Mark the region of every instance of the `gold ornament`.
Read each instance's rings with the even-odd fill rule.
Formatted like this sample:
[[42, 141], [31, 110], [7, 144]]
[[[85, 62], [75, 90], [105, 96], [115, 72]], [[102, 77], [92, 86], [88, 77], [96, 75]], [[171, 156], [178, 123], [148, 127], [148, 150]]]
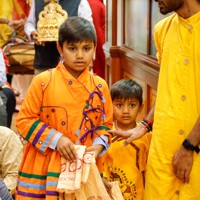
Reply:
[[50, 3], [49, 3], [45, 6], [43, 11], [41, 11], [39, 15], [39, 19], [37, 24], [38, 40], [40, 42], [54, 41], [58, 41], [58, 31], [60, 26], [68, 17], [68, 15], [66, 11], [62, 9], [61, 4], [60, 6], [57, 2], [57, 0], [50, 0]]

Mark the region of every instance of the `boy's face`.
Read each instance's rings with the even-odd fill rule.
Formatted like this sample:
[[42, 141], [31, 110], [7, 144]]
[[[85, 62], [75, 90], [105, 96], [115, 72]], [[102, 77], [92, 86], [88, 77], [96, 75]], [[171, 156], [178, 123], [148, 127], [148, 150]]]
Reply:
[[127, 129], [134, 128], [137, 116], [140, 111], [141, 111], [142, 107], [143, 106], [140, 106], [139, 102], [136, 98], [132, 98], [130, 99], [115, 99], [113, 102], [113, 106], [114, 116], [117, 121], [118, 128], [126, 130], [124, 129]]
[[64, 60], [64, 62], [65, 66], [70, 73], [75, 77], [77, 78], [82, 72], [85, 68], [89, 66], [91, 62], [95, 52], [95, 47], [93, 42], [91, 41], [82, 41], [84, 42], [70, 43], [64, 42], [63, 47], [60, 47], [58, 44], [58, 50], [61, 56]]

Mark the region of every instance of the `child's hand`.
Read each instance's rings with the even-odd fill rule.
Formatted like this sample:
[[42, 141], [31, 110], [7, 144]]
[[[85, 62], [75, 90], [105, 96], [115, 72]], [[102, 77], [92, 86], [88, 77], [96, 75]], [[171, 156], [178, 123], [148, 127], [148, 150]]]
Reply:
[[103, 177], [102, 180], [105, 187], [109, 195], [111, 191], [111, 185], [110, 185], [108, 180], [106, 180], [108, 179]]
[[57, 150], [60, 154], [62, 156], [67, 160], [72, 161], [76, 160], [77, 154], [75, 149], [74, 146], [73, 142], [67, 137], [65, 136], [61, 136], [61, 137], [58, 142], [57, 145]]
[[87, 147], [86, 152], [89, 152], [93, 151], [95, 155], [95, 158], [99, 157], [98, 156], [104, 148], [104, 146], [100, 145], [97, 145], [93, 146]]

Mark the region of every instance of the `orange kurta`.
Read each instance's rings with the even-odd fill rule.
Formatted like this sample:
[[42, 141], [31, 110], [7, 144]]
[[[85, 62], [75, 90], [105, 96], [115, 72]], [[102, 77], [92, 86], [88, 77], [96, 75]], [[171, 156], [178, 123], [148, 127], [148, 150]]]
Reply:
[[[86, 132], [90, 133], [80, 143], [87, 146], [91, 146], [94, 139], [103, 134], [105, 135], [109, 134], [104, 130], [108, 127], [112, 127], [112, 103], [109, 90], [107, 84], [104, 80], [97, 76], [92, 75], [87, 68], [84, 71], [76, 80], [66, 69], [62, 63], [60, 62], [56, 68], [40, 74], [33, 79], [22, 106], [17, 119], [17, 127], [20, 133], [28, 142], [21, 165], [19, 172], [17, 194], [17, 199], [40, 199], [57, 200], [57, 195], [56, 188], [58, 179], [60, 172], [60, 156], [58, 152], [52, 148], [60, 135], [63, 134], [71, 139], [75, 144]], [[92, 129], [93, 126], [93, 131], [87, 131]]]

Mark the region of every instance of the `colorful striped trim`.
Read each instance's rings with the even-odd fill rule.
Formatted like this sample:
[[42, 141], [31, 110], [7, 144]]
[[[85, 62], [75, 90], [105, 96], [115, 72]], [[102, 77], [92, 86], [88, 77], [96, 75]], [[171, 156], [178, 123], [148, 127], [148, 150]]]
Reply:
[[34, 146], [35, 146], [41, 136], [44, 131], [48, 126], [47, 124], [43, 124], [42, 126], [37, 133], [32, 143]]
[[49, 171], [47, 175], [44, 175], [30, 174], [22, 172], [19, 171], [18, 174], [23, 177], [28, 178], [33, 178], [42, 180], [46, 180], [47, 176], [54, 177], [58, 178], [60, 174], [61, 173], [50, 172]]
[[36, 184], [20, 181], [18, 179], [18, 185], [29, 189], [30, 189], [45, 190], [46, 188], [46, 184], [40, 184], [42, 183], [38, 184]]
[[54, 186], [52, 187], [57, 187], [58, 181], [47, 181], [46, 185], [47, 187]]
[[28, 141], [29, 140], [33, 132], [36, 128], [40, 122], [40, 120], [36, 120], [38, 121], [35, 121], [29, 130], [29, 131], [26, 137], [24, 138]]
[[49, 172], [48, 172], [47, 176], [56, 177], [58, 178], [60, 174], [61, 173]]
[[43, 144], [41, 148], [40, 147], [40, 151], [44, 152], [44, 151], [48, 144], [53, 135], [56, 131], [57, 130], [53, 129], [49, 132], [49, 134]]
[[56, 181], [47, 181], [47, 183], [45, 184], [39, 183], [41, 184], [30, 183], [18, 180], [18, 182], [17, 180], [19, 186], [24, 187], [30, 189], [45, 190], [46, 190], [46, 187], [50, 187], [54, 186], [52, 187], [57, 187], [58, 182]]
[[46, 196], [46, 194], [36, 194], [32, 193], [24, 192], [17, 190], [17, 194], [23, 196], [35, 198], [45, 198]]
[[50, 196], [58, 196], [58, 192], [54, 191], [46, 191], [46, 194]]
[[17, 194], [25, 197], [26, 195], [26, 197], [39, 198], [46, 198], [46, 195], [51, 196], [58, 196], [58, 192], [54, 191], [46, 191], [46, 194], [36, 194], [32, 193], [24, 192], [17, 190]]
[[47, 176], [45, 175], [44, 175], [30, 174], [22, 172], [19, 171], [18, 174], [23, 177], [28, 178], [33, 178], [42, 180], [46, 180]]

